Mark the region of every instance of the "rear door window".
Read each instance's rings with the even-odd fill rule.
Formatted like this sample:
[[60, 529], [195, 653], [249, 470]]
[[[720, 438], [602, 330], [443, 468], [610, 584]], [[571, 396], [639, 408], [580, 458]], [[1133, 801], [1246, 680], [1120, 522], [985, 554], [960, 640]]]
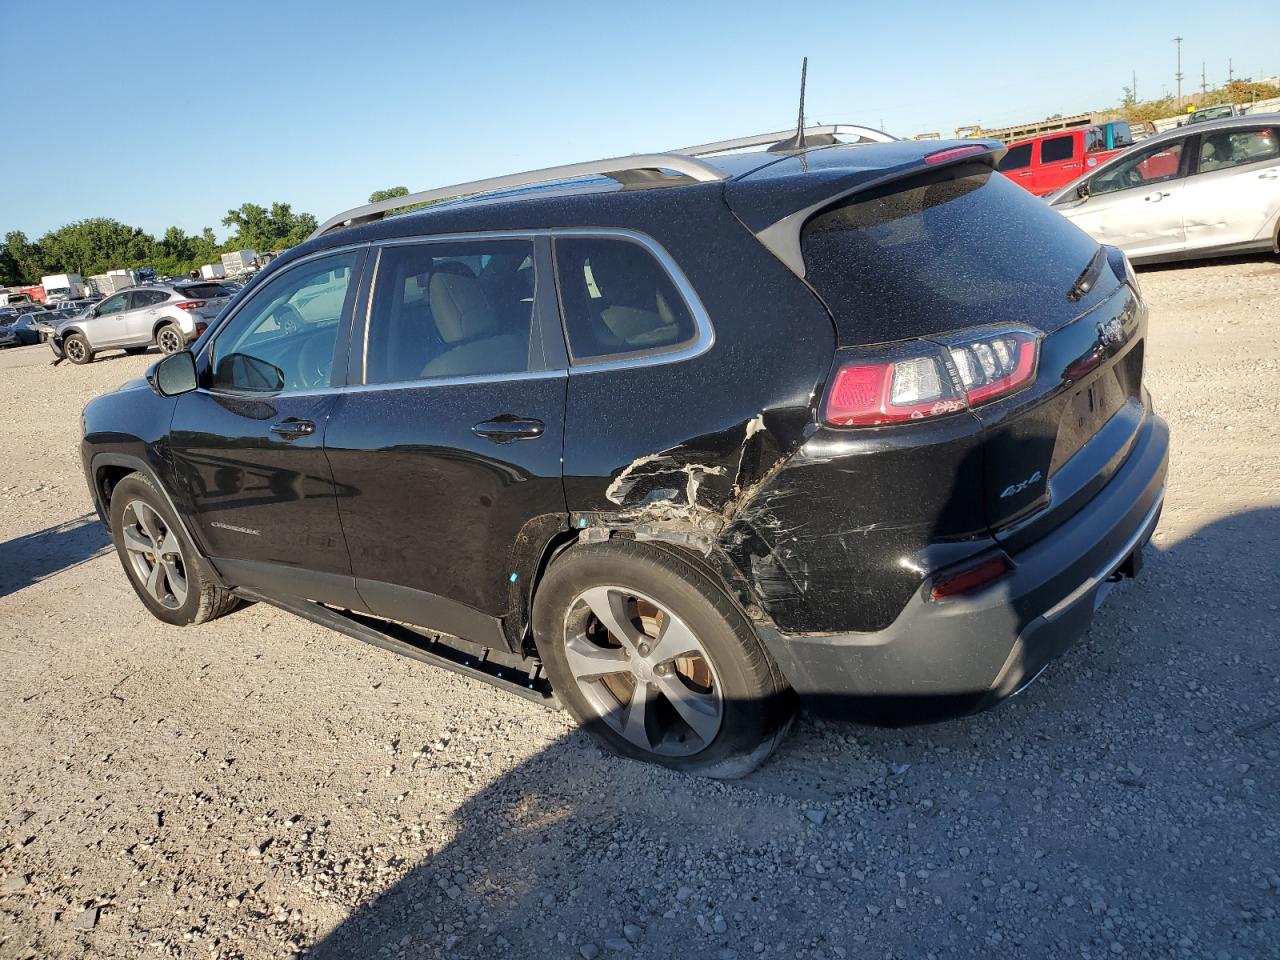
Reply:
[[555, 258], [561, 306], [572, 359], [578, 363], [677, 350], [695, 339], [696, 327], [690, 308], [664, 267], [639, 243], [613, 237], [562, 237], [555, 240]]
[[816, 215], [804, 227], [801, 238], [807, 280], [829, 306], [844, 343], [871, 344], [923, 336], [990, 323], [1025, 322], [1053, 330], [1080, 313], [1085, 304], [1071, 302], [1066, 295], [1099, 249], [1093, 240], [1041, 200], [988, 168], [975, 165], [918, 176], [857, 195]]
[[1046, 139], [1041, 144], [1041, 162], [1047, 164], [1069, 160], [1073, 157], [1075, 139], [1074, 134]]
[[1280, 141], [1275, 127], [1244, 130], [1218, 131], [1202, 135], [1199, 151], [1198, 172], [1202, 173], [1280, 158]]
[[468, 241], [442, 241], [386, 247], [381, 251], [370, 313], [365, 365], [365, 382], [373, 384], [524, 372], [528, 371], [535, 290], [533, 241], [522, 239], [491, 239]]
[[1026, 168], [1031, 164], [1032, 143], [1025, 143], [1010, 148], [999, 163], [998, 168], [1001, 172]]

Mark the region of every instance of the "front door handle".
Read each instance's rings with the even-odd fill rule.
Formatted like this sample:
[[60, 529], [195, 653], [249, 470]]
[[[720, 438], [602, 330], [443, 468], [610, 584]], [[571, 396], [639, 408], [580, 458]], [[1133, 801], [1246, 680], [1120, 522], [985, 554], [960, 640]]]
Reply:
[[316, 429], [315, 422], [291, 417], [270, 426], [270, 431], [289, 440], [313, 434]]
[[1280, 170], [1270, 169], [1259, 174], [1259, 178], [1264, 179], [1275, 179], [1280, 178]]
[[476, 435], [498, 443], [508, 443], [516, 440], [533, 439], [541, 436], [545, 428], [543, 421], [531, 418], [521, 418], [509, 415], [503, 415], [474, 425], [472, 430]]
[[1168, 192], [1155, 192], [1144, 197], [1145, 200], [1152, 202], [1157, 202], [1172, 195]]

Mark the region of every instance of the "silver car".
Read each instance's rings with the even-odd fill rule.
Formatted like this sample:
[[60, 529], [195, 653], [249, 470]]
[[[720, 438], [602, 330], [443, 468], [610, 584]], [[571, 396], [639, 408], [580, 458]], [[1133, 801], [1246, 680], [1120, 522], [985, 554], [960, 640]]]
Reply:
[[1134, 263], [1241, 253], [1280, 251], [1280, 113], [1222, 118], [1148, 137], [1046, 198], [1050, 204], [1100, 242], [1120, 247]]
[[129, 353], [142, 353], [155, 343], [165, 353], [176, 352], [198, 337], [230, 299], [232, 293], [218, 283], [195, 281], [190, 283], [154, 284], [130, 288], [113, 294], [76, 316], [59, 323], [49, 338], [49, 343], [56, 357], [69, 359], [76, 364], [89, 363], [101, 350], [117, 348]]

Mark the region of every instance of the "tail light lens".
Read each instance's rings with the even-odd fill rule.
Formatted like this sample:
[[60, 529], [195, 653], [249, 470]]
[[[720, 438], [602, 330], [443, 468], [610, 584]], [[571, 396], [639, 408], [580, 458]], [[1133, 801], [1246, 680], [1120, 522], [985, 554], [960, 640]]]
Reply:
[[189, 300], [187, 301], [181, 301], [174, 304], [177, 308], [188, 312], [197, 310], [206, 306], [207, 301], [203, 300]]
[[203, 334], [207, 328], [207, 323], [200, 322], [195, 325], [195, 330], [197, 337]]
[[1013, 568], [1010, 559], [1003, 553], [997, 553], [944, 570], [935, 576], [930, 592], [930, 598], [935, 601], [971, 592], [986, 586], [1009, 573]]
[[828, 425], [844, 427], [884, 425], [950, 414], [1004, 397], [1028, 386], [1035, 378], [1040, 338], [1038, 333], [1029, 329], [1005, 327], [966, 331], [937, 342], [921, 340], [898, 346], [886, 354], [843, 362], [834, 373], [823, 407], [823, 419]]

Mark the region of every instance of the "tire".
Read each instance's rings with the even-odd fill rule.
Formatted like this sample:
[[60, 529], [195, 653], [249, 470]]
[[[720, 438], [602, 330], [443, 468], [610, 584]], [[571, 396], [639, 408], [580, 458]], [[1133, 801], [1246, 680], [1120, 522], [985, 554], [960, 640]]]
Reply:
[[88, 364], [93, 361], [95, 354], [89, 343], [82, 333], [74, 333], [67, 336], [63, 342], [63, 353], [73, 364], [80, 365]]
[[173, 323], [166, 323], [157, 330], [155, 336], [155, 343], [165, 355], [175, 353], [183, 349], [185, 345], [185, 337], [179, 327]]
[[[143, 473], [133, 473], [118, 482], [112, 492], [109, 513], [111, 537], [130, 583], [143, 603], [156, 618], [174, 625], [199, 624], [228, 613], [238, 605], [238, 600], [214, 581], [207, 564], [199, 555], [183, 532], [166, 500]], [[148, 573], [158, 567], [162, 568], [152, 587], [148, 587]], [[147, 553], [152, 556], [159, 552], [166, 562], [152, 562]]]
[[[707, 777], [736, 778], [751, 772], [770, 755], [788, 730], [793, 712], [793, 694], [744, 615], [712, 577], [670, 550], [624, 540], [572, 547], [553, 562], [538, 587], [533, 609], [534, 639], [555, 693], [570, 713], [607, 749], [620, 755]], [[601, 608], [614, 626], [605, 629]]]
[[125, 354], [131, 356], [143, 354], [150, 350], [150, 344], [147, 345], [124, 348]]

